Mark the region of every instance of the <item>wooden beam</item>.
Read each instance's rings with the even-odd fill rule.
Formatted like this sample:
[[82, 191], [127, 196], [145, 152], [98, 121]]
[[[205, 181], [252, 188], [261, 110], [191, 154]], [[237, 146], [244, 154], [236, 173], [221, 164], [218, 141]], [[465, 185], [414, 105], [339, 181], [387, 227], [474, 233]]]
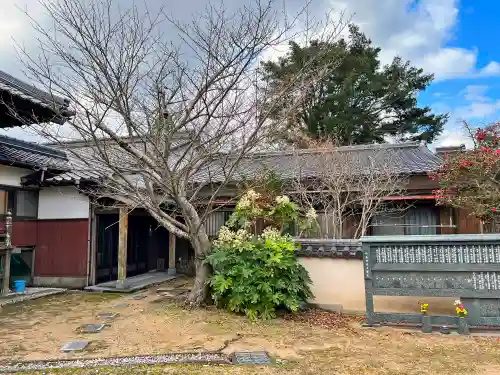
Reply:
[[123, 285], [127, 275], [127, 246], [128, 224], [128, 213], [127, 208], [123, 207], [119, 209], [119, 233], [118, 256], [118, 276], [117, 285], [119, 284]]
[[175, 275], [176, 273], [176, 237], [174, 233], [169, 232], [169, 250], [168, 267], [168, 271], [167, 271], [169, 275]]

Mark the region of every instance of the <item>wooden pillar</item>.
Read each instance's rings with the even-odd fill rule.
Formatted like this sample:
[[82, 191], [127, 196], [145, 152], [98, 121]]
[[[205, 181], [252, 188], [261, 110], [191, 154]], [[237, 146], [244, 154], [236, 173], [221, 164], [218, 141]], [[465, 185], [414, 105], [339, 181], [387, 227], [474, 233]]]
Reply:
[[6, 215], [5, 231], [4, 250], [5, 252], [3, 258], [3, 276], [2, 295], [7, 295], [10, 291], [10, 269], [11, 261], [12, 243], [11, 239], [12, 231], [12, 216], [10, 211]]
[[176, 273], [176, 237], [174, 233], [169, 232], [169, 246], [168, 271], [167, 271], [169, 275], [175, 275]]
[[3, 280], [2, 291], [1, 295], [7, 296], [10, 291], [10, 271], [11, 255], [11, 251], [10, 249], [6, 249], [6, 251], [3, 257]]
[[117, 287], [124, 287], [125, 281], [127, 274], [127, 246], [128, 224], [128, 210], [124, 207], [119, 208], [119, 233], [118, 256], [118, 270]]

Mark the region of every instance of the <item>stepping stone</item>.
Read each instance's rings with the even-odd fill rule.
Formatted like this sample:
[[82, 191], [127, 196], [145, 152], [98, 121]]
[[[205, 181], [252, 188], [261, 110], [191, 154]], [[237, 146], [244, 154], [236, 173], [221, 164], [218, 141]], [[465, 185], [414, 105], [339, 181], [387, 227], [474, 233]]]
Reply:
[[233, 353], [232, 363], [237, 364], [258, 364], [256, 365], [265, 364], [270, 364], [271, 362], [270, 358], [267, 352], [237, 352]]
[[87, 341], [72, 341], [65, 344], [61, 347], [61, 351], [64, 352], [69, 353], [67, 352], [81, 351], [85, 349], [88, 345], [90, 343]]
[[187, 289], [172, 289], [174, 290], [165, 291], [160, 293], [161, 295], [169, 297], [174, 297], [179, 296], [183, 294], [187, 293], [191, 290]]
[[119, 314], [118, 313], [106, 312], [104, 313], [102, 313], [98, 314], [98, 318], [105, 319], [112, 319], [116, 318]]
[[448, 326], [441, 326], [440, 329], [440, 333], [445, 334], [450, 334], [450, 330]]
[[157, 289], [157, 293], [173, 292], [172, 291], [176, 289], [172, 287], [167, 287], [169, 288], [159, 288]]
[[80, 327], [80, 332], [83, 333], [97, 333], [101, 331], [101, 330], [105, 328], [105, 324], [85, 324]]
[[129, 306], [129, 304], [127, 303], [119, 303], [114, 306], [112, 307], [117, 308], [125, 308]]
[[138, 294], [140, 295], [136, 295], [132, 296], [132, 299], [135, 300], [141, 300], [147, 297], [146, 296], [145, 294]]

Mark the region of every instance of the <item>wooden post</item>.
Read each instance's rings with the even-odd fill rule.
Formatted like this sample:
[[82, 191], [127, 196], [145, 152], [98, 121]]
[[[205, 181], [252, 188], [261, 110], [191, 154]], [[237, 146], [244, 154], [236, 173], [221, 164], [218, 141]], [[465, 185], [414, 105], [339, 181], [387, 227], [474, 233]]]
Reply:
[[174, 233], [169, 232], [169, 251], [168, 268], [167, 273], [170, 275], [175, 275], [176, 273], [176, 237]]
[[118, 256], [118, 270], [117, 287], [124, 287], [127, 274], [127, 246], [128, 224], [128, 210], [124, 207], [119, 208], [119, 233]]
[[5, 240], [4, 242], [5, 250], [3, 266], [3, 276], [2, 295], [7, 295], [10, 291], [10, 269], [11, 261], [12, 243], [11, 239], [12, 231], [12, 215], [10, 211], [7, 212], [5, 227]]

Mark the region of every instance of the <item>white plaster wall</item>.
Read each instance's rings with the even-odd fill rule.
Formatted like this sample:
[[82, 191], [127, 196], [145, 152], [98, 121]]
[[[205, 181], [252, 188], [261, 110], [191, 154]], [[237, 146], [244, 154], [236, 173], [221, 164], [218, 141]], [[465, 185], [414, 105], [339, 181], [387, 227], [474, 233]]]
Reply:
[[89, 218], [89, 201], [88, 197], [82, 194], [74, 187], [68, 186], [70, 187], [52, 187], [42, 188], [39, 193], [38, 219], [72, 219]]
[[[365, 312], [365, 298], [363, 264], [362, 260], [354, 260], [323, 258], [308, 258], [302, 257], [298, 259], [308, 272], [312, 282], [312, 291], [315, 297], [311, 302], [319, 305], [341, 307], [345, 311]], [[429, 303], [432, 313], [455, 315], [453, 302], [458, 296], [453, 298], [435, 297], [404, 297], [374, 296], [374, 311], [382, 312], [419, 313], [419, 306], [418, 301], [422, 299]]]
[[32, 170], [8, 166], [0, 165], [0, 185], [16, 186], [17, 187], [21, 186], [21, 177], [25, 176], [33, 172]]

